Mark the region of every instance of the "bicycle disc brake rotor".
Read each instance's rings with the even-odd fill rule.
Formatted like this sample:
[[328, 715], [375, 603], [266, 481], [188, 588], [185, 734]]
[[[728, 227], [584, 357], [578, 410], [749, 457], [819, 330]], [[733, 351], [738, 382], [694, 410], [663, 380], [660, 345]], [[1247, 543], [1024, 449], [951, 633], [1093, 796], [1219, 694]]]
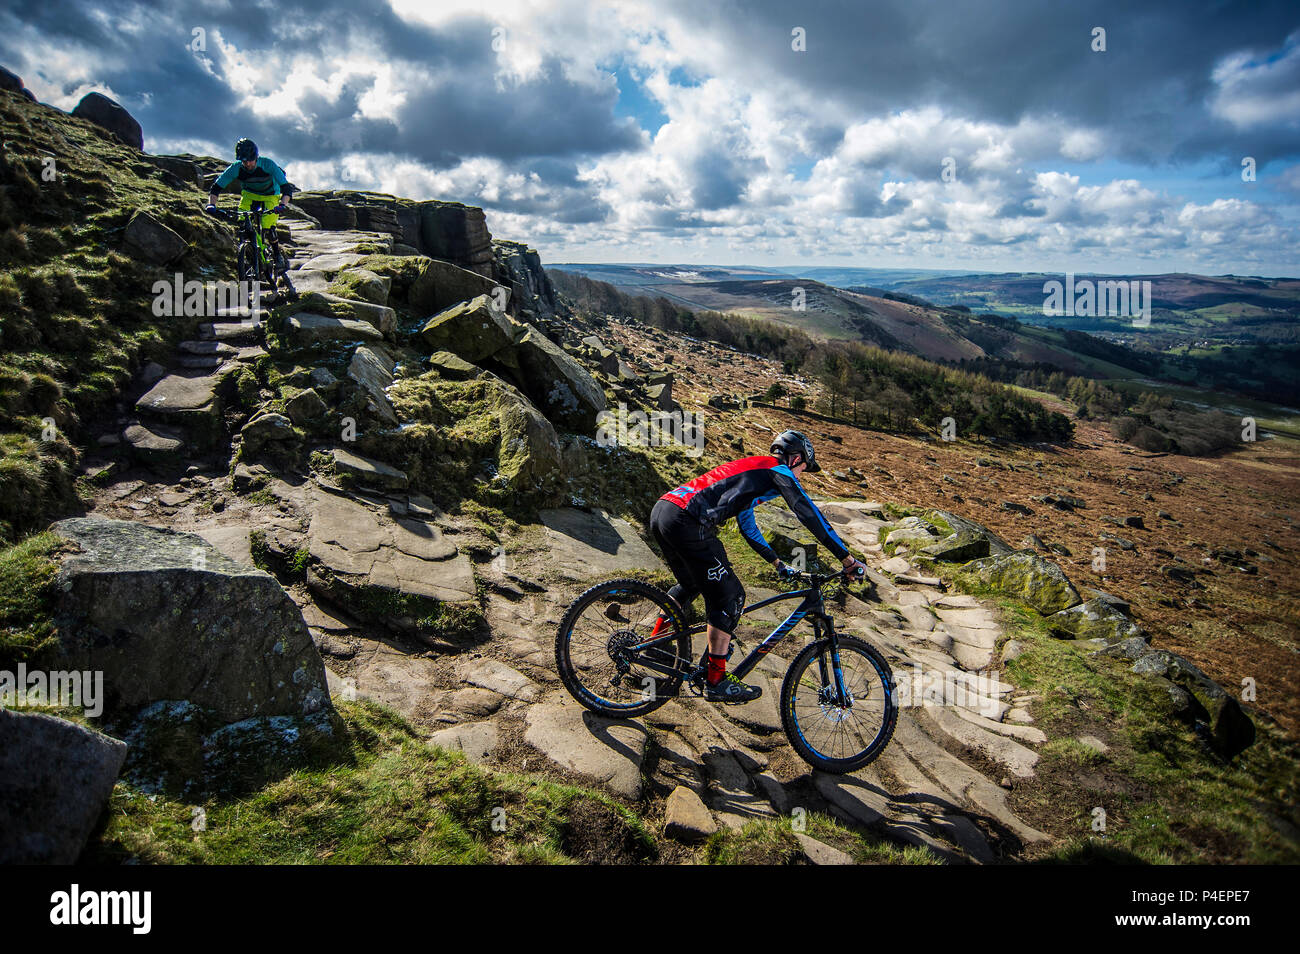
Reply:
[[846, 704], [842, 706], [835, 700], [835, 690], [833, 686], [826, 686], [818, 691], [818, 703], [826, 720], [838, 724], [848, 718], [854, 703], [852, 692], [845, 688]]

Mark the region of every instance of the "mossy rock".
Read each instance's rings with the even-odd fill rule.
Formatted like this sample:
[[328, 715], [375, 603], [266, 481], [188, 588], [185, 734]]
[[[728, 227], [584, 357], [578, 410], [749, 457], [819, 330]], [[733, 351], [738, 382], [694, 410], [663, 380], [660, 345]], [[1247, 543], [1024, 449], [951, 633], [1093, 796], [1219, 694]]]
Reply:
[[397, 435], [386, 439], [385, 454], [402, 461], [413, 486], [446, 503], [449, 489], [456, 489], [463, 495], [525, 497], [544, 503], [556, 490], [562, 469], [559, 441], [552, 424], [519, 392], [491, 374], [464, 381], [445, 380], [432, 371], [417, 378], [400, 380], [388, 393], [403, 420], [411, 423]]
[[1187, 692], [1191, 698], [1191, 715], [1208, 725], [1211, 746], [1223, 757], [1232, 758], [1255, 742], [1256, 730], [1253, 722], [1234, 697], [1227, 692], [1187, 659], [1168, 650], [1153, 650], [1137, 660], [1131, 671], [1163, 677]]
[[1030, 551], [1017, 551], [1004, 556], [988, 557], [970, 562], [961, 567], [961, 573], [976, 580], [984, 586], [1020, 600], [1047, 617], [1080, 603], [1082, 598], [1060, 568]]
[[1130, 618], [1102, 598], [1098, 597], [1077, 604], [1052, 615], [1048, 621], [1051, 632], [1058, 637], [1074, 639], [1105, 639], [1108, 644], [1115, 643], [1140, 635], [1141, 630]]
[[331, 602], [347, 608], [350, 614], [363, 621], [386, 627], [394, 631], [413, 635], [432, 647], [446, 651], [459, 651], [481, 643], [486, 635], [486, 621], [480, 606], [473, 602], [445, 602], [426, 596], [404, 592], [389, 587], [356, 582], [335, 574], [317, 562], [309, 567], [309, 584], [313, 590], [323, 595]]
[[329, 292], [340, 297], [355, 299], [382, 306], [388, 305], [392, 280], [391, 276], [382, 276], [363, 268], [344, 269], [339, 273], [329, 287]]
[[238, 794], [253, 791], [297, 768], [325, 761], [343, 746], [341, 717], [332, 709], [305, 716], [256, 717], [223, 725], [212, 712], [185, 700], [156, 702], [140, 711], [131, 721], [119, 726], [129, 747], [122, 775], [141, 791], [182, 798]]
[[937, 542], [924, 547], [920, 552], [923, 556], [942, 562], [962, 563], [988, 556], [989, 552], [989, 541], [986, 535], [972, 529], [963, 529]]

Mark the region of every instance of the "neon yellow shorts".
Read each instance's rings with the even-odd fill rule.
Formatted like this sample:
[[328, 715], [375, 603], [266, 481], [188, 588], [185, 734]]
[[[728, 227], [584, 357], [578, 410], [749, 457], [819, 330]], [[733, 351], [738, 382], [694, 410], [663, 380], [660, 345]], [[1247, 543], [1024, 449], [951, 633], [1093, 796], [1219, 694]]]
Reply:
[[[278, 194], [266, 196], [247, 191], [243, 191], [238, 209], [242, 211], [249, 211], [254, 203], [262, 203], [265, 208], [274, 208], [280, 204], [282, 196]], [[262, 225], [264, 230], [274, 229], [278, 221], [278, 215], [264, 214], [262, 218]]]

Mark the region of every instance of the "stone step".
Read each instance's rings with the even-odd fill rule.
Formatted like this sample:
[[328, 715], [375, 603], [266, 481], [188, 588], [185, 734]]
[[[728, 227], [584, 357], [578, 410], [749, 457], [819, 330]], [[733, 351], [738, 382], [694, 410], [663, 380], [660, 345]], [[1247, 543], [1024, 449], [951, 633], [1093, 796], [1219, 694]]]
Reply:
[[219, 371], [205, 375], [195, 371], [182, 371], [166, 375], [136, 402], [136, 412], [143, 418], [156, 423], [187, 428], [202, 441], [214, 439], [220, 429], [220, 402], [215, 393], [224, 375]]
[[927, 729], [932, 729], [946, 735], [958, 744], [975, 750], [1003, 766], [1013, 775], [1020, 778], [1031, 778], [1035, 776], [1034, 767], [1039, 759], [1038, 754], [1007, 736], [996, 734], [959, 716], [947, 708], [927, 708], [916, 709], [918, 719], [922, 721]]
[[199, 340], [182, 341], [178, 346], [179, 351], [186, 354], [201, 356], [232, 356], [237, 353], [237, 349], [223, 342], [213, 339]]
[[250, 320], [235, 322], [217, 322], [201, 324], [199, 330], [201, 338], [208, 340], [228, 341], [237, 340], [250, 340], [257, 337], [261, 328], [260, 324]]
[[964, 669], [971, 672], [986, 670], [992, 663], [993, 653], [991, 648], [986, 649], [977, 647], [968, 643], [954, 640], [952, 647], [952, 655], [956, 662]]
[[134, 420], [124, 428], [121, 437], [132, 456], [144, 463], [161, 464], [178, 462], [183, 456], [186, 445], [179, 432], [172, 429], [156, 425], [146, 425]]
[[921, 769], [953, 797], [959, 806], [968, 806], [987, 816], [1025, 844], [1049, 841], [1049, 836], [1029, 826], [1006, 805], [1006, 791], [954, 756], [927, 735], [909, 713], [902, 713], [898, 720], [892, 745], [900, 745]]
[[225, 361], [226, 357], [215, 355], [181, 355], [177, 361], [179, 367], [192, 370], [197, 369], [205, 369], [212, 370], [220, 367]]
[[986, 717], [978, 711], [971, 708], [954, 707], [952, 711], [961, 718], [987, 731], [1004, 735], [1027, 742], [1035, 744], [1040, 744], [1048, 741], [1045, 733], [1036, 728], [1011, 722], [1006, 723]]

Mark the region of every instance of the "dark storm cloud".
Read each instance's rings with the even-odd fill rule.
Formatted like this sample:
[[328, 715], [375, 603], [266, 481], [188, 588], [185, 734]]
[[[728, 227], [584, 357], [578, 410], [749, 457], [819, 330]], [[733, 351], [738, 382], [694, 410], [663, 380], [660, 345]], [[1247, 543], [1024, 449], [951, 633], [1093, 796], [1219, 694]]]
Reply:
[[[805, 88], [861, 112], [863, 119], [913, 107], [937, 105], [950, 114], [1011, 124], [1026, 115], [1057, 116], [1114, 132], [1113, 155], [1149, 161], [1219, 153], [1225, 135], [1282, 152], [1300, 150], [1300, 130], [1295, 126], [1245, 134], [1209, 114], [1205, 104], [1215, 91], [1212, 75], [1216, 63], [1229, 52], [1245, 49], [1264, 57], [1277, 51], [1300, 24], [1300, 9], [1293, 0], [1262, 0], [1249, 4], [1215, 2], [1106, 0], [1082, 3], [1005, 0], [883, 0], [808, 4], [792, 9], [787, 0], [747, 0], [708, 4], [676, 0], [715, 31], [724, 31], [737, 51], [736, 66], [750, 71], [756, 85], [773, 74], [795, 78]], [[806, 29], [807, 52], [791, 51], [791, 29]], [[1092, 29], [1105, 28], [1107, 52], [1092, 52]], [[1285, 76], [1274, 81], [1285, 88]]]
[[[540, 68], [521, 84], [500, 76], [491, 13], [469, 14], [434, 27], [403, 21], [384, 0], [231, 3], [184, 0], [159, 8], [132, 0], [47, 0], [0, 12], [0, 63], [67, 96], [85, 84], [111, 89], [156, 142], [217, 142], [227, 154], [237, 137], [249, 134], [282, 163], [331, 162], [356, 154], [409, 160], [424, 170], [454, 170], [465, 160], [492, 159], [522, 189], [489, 181], [456, 196], [549, 224], [585, 225], [646, 203], [646, 231], [678, 235], [736, 219], [716, 212], [762, 204], [764, 214], [799, 202], [811, 168], [821, 168], [838, 217], [867, 221], [908, 213], [902, 231], [961, 229], [961, 215], [949, 217], [921, 192], [880, 199], [885, 178], [932, 180], [950, 149], [958, 158], [963, 182], [976, 175], [1001, 219], [1029, 228], [1037, 218], [1078, 231], [1106, 217], [1067, 200], [1040, 199], [1032, 177], [1041, 162], [1060, 158], [1062, 133], [1082, 132], [1071, 153], [1152, 165], [1218, 163], [1228, 177], [1237, 175], [1241, 156], [1256, 157], [1263, 180], [1273, 181], [1300, 156], [1300, 116], [1286, 113], [1289, 94], [1300, 82], [1300, 9], [1293, 0], [1261, 0], [1250, 5], [1194, 0], [1063, 2], [1056, 0], [826, 0], [795, 6], [784, 0], [657, 0], [682, 34], [707, 37], [710, 63], [690, 62], [672, 76], [720, 77], [719, 140], [701, 149], [682, 138], [657, 142], [652, 158], [622, 167], [646, 174], [646, 182], [620, 180], [620, 163], [651, 145], [636, 119], [618, 115], [620, 91], [612, 74], [575, 82], [565, 67], [635, 56], [636, 41], [603, 35], [567, 37], [541, 30]], [[250, 105], [238, 64], [214, 42], [218, 34], [250, 62], [301, 57], [322, 62], [321, 76], [352, 69], [329, 93], [299, 91], [292, 119]], [[742, 114], [744, 90], [790, 92], [810, 115], [783, 116], [778, 101], [754, 124], [726, 121], [726, 109]], [[360, 113], [367, 96], [390, 91], [362, 63], [383, 62], [401, 98], [382, 119]], [[762, 185], [766, 161], [793, 143], [794, 186], [784, 190]], [[929, 106], [943, 112], [938, 134], [915, 135], [889, 118]], [[988, 122], [995, 139], [1025, 120], [1042, 120], [988, 146], [1008, 146], [982, 167], [970, 164]], [[879, 119], [890, 148], [873, 151], [857, 124]], [[992, 227], [973, 242], [996, 245], [1033, 240], [1033, 230], [1008, 238]], [[208, 48], [201, 58], [188, 48], [194, 27], [208, 31]], [[673, 96], [688, 126], [696, 100], [679, 88]], [[791, 29], [806, 29], [807, 52], [791, 51]], [[1091, 50], [1093, 27], [1106, 29], [1106, 53]], [[622, 113], [640, 94], [651, 109], [649, 90], [626, 90]], [[474, 165], [447, 181], [469, 181], [481, 176]], [[768, 235], [781, 239], [782, 220], [773, 214]], [[600, 158], [609, 160], [583, 179], [578, 172]], [[670, 49], [665, 59], [691, 58], [691, 49]], [[540, 1], [532, 20], [542, 24], [550, 14]], [[841, 157], [846, 131], [856, 137]]]
[[[198, 3], [170, 5], [164, 13], [124, 0], [110, 0], [92, 5], [56, 0], [36, 5], [21, 18], [51, 44], [76, 44], [94, 50], [108, 65], [92, 79], [109, 87], [126, 103], [151, 138], [231, 141], [243, 135], [278, 142], [277, 153], [300, 160], [330, 159], [343, 150], [397, 154], [439, 169], [470, 155], [513, 161], [526, 157], [600, 154], [641, 146], [643, 138], [634, 121], [613, 116], [618, 90], [612, 79], [599, 88], [565, 79], [556, 60], [546, 61], [539, 77], [515, 87], [498, 88], [489, 20], [463, 19], [436, 30], [399, 20], [382, 0], [253, 6]], [[396, 67], [409, 95], [392, 120], [361, 117], [356, 106], [374, 80], [366, 75], [351, 78], [337, 99], [306, 92], [297, 102], [307, 120], [300, 126], [241, 107], [222, 78], [238, 68], [224, 59], [215, 42], [214, 31], [252, 59], [269, 48], [281, 54], [362, 49]], [[27, 63], [20, 29], [5, 29], [0, 36], [0, 61], [20, 71], [41, 73], [40, 64]], [[206, 55], [215, 65], [215, 78], [188, 48], [195, 26], [209, 31]], [[129, 32], [119, 26], [143, 19], [148, 28]], [[1, 14], [0, 25], [12, 25], [14, 14]]]

